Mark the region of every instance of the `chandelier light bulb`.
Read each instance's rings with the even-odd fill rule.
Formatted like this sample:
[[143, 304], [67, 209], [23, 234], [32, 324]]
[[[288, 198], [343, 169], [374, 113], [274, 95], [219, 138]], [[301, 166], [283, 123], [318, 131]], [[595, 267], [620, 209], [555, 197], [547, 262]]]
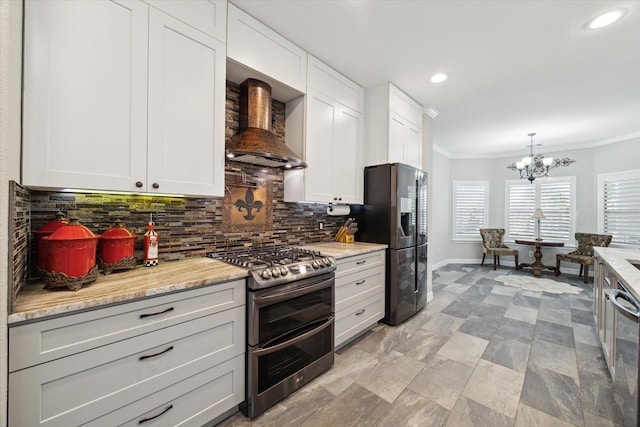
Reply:
[[524, 158], [520, 161], [515, 162], [506, 167], [514, 171], [518, 171], [521, 179], [527, 179], [531, 184], [536, 178], [548, 176], [550, 170], [560, 166], [566, 167], [575, 162], [575, 160], [567, 158], [559, 159], [555, 159], [552, 157], [545, 157], [541, 154], [533, 154], [533, 137], [536, 133], [531, 133], [527, 135], [530, 137], [530, 155]]

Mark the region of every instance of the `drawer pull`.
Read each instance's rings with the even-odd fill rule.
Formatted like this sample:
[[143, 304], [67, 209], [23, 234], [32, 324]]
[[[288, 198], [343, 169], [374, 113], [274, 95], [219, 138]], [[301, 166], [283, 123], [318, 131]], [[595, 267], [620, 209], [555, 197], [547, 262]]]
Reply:
[[166, 309], [165, 310], [153, 313], [143, 314], [140, 315], [141, 320], [143, 318], [155, 316], [167, 313], [174, 310], [174, 307], [170, 307]]
[[362, 314], [367, 310], [364, 309], [362, 309], [358, 311], [354, 314], [357, 316], [361, 315]]
[[355, 281], [355, 285], [360, 285], [365, 283], [367, 281], [365, 280], [361, 280], [356, 282]]
[[362, 261], [357, 261], [356, 264], [359, 265], [363, 264], [367, 262], [367, 260], [360, 260]]
[[154, 354], [140, 356], [139, 359], [141, 361], [150, 358], [156, 357], [161, 355], [173, 349], [175, 347], [171, 346], [167, 348], [166, 349]]
[[146, 418], [140, 419], [138, 423], [138, 424], [142, 424], [148, 421], [150, 421], [157, 418], [161, 416], [173, 408], [173, 404], [169, 405], [161, 412], [156, 415]]

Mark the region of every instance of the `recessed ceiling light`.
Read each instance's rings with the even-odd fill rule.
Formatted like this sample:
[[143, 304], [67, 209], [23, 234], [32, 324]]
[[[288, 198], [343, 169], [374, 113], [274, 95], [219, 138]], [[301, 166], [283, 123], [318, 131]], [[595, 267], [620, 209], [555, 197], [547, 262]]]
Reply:
[[597, 29], [602, 28], [611, 24], [619, 20], [627, 13], [627, 9], [621, 8], [604, 13], [590, 20], [586, 25], [586, 29]]
[[438, 73], [434, 75], [433, 75], [430, 80], [433, 83], [438, 83], [442, 82], [446, 80], [448, 76], [446, 74], [442, 73]]

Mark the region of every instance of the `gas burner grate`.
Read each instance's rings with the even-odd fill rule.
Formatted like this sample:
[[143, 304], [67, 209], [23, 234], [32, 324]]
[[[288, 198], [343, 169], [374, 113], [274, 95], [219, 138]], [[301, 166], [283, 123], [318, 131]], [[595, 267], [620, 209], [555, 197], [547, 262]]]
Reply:
[[293, 247], [284, 246], [282, 247], [260, 248], [253, 248], [244, 250], [217, 252], [208, 252], [206, 256], [224, 261], [250, 270], [281, 265], [289, 265], [297, 262], [306, 261], [311, 261], [322, 257], [321, 252]]

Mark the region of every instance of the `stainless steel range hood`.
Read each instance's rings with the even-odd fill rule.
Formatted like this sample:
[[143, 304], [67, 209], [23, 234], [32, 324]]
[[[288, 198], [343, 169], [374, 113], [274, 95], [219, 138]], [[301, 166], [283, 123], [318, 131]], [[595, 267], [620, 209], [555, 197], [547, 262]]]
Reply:
[[273, 134], [271, 124], [271, 88], [267, 83], [254, 79], [248, 79], [240, 85], [240, 121], [239, 132], [234, 135], [226, 147], [226, 155], [229, 160], [269, 167], [285, 169], [298, 169], [307, 167], [306, 163]]

